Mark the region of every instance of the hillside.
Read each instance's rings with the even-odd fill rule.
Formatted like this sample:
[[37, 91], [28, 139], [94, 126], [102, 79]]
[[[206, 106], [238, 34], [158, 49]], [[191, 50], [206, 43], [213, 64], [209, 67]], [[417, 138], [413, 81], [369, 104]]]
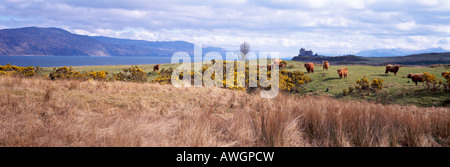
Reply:
[[393, 57], [411, 55], [415, 54], [432, 53], [439, 53], [450, 52], [441, 47], [436, 47], [438, 48], [431, 48], [419, 50], [407, 49], [400, 48], [384, 49], [364, 50], [359, 52], [354, 55], [356, 55], [364, 57]]
[[61, 29], [53, 28], [45, 28], [27, 27], [29, 28], [9, 29], [0, 30], [0, 55], [37, 55], [42, 56], [55, 55], [66, 56], [70, 55], [83, 56], [93, 55], [100, 56], [107, 56], [111, 55], [102, 43], [88, 36], [77, 35]]
[[450, 51], [445, 53], [430, 53], [410, 55], [406, 56], [386, 57], [364, 57], [351, 55], [343, 56], [337, 56], [331, 57], [333, 56], [307, 57], [299, 57], [297, 56], [292, 58], [293, 61], [314, 62], [320, 63], [323, 61], [328, 61], [335, 64], [349, 64], [372, 65], [383, 65], [390, 64], [413, 65], [421, 65], [444, 64], [450, 64]]
[[[190, 53], [188, 54], [193, 55], [194, 44], [183, 41], [152, 41], [136, 40], [122, 39], [98, 36], [94, 37], [74, 34], [62, 29], [56, 28], [49, 28], [27, 27], [28, 28], [6, 29], [0, 30], [0, 55], [7, 55], [52, 56], [171, 56], [176, 52], [180, 51]], [[225, 49], [214, 47], [205, 47], [204, 51], [216, 51], [221, 53], [225, 53]]]

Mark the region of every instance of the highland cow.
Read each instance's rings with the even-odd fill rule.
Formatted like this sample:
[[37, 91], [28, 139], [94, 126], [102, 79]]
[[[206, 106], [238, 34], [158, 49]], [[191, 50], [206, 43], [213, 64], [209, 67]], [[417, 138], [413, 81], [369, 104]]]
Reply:
[[278, 65], [283, 61], [280, 59], [272, 59], [272, 63], [276, 65]]
[[422, 82], [426, 81], [426, 78], [422, 75], [424, 74], [413, 74], [409, 73], [407, 77], [407, 78], [411, 78], [414, 83], [415, 81], [416, 86], [418, 82]]
[[271, 71], [272, 67], [273, 66], [269, 64], [265, 66], [264, 65], [260, 65], [259, 68], [267, 68], [268, 71]]
[[449, 79], [450, 77], [450, 71], [445, 71], [447, 72], [442, 72], [441, 74], [445, 79]]
[[281, 62], [283, 61], [280, 59], [272, 59], [274, 65], [278, 65], [280, 69], [284, 69], [285, 68], [285, 64]]
[[337, 70], [338, 75], [339, 74], [341, 80], [343, 78], [341, 77], [347, 78], [348, 72], [348, 68], [346, 67], [342, 68]]
[[323, 61], [323, 69], [326, 69], [328, 72], [329, 66], [329, 62], [327, 61]]
[[310, 62], [311, 63], [305, 63], [304, 65], [307, 70], [308, 73], [314, 73], [314, 63]]
[[400, 67], [399, 65], [386, 65], [386, 69], [385, 73], [387, 76], [389, 72], [393, 72], [396, 77], [397, 72], [399, 71]]
[[160, 65], [161, 64], [158, 64], [153, 67], [153, 71], [159, 71]]

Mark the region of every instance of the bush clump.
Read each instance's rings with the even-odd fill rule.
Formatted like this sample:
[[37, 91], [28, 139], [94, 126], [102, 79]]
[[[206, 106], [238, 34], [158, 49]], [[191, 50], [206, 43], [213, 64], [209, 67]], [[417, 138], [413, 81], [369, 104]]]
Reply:
[[355, 89], [368, 90], [370, 88], [369, 85], [369, 80], [365, 77], [362, 78], [357, 80], [356, 82], [357, 86], [356, 85]]
[[159, 75], [154, 79], [151, 81], [154, 83], [166, 84], [170, 84], [171, 82], [171, 76], [174, 70], [173, 68], [170, 68], [166, 70], [167, 69], [162, 68], [161, 71], [158, 72]]
[[444, 85], [445, 88], [445, 86], [441, 79], [438, 81], [435, 75], [425, 72], [421, 74], [423, 75], [422, 76], [426, 79], [425, 80], [427, 86], [427, 90], [431, 91], [435, 93], [437, 92], [438, 88], [442, 85]]
[[442, 72], [442, 76], [446, 79], [446, 83], [445, 81], [443, 84], [445, 90], [450, 90], [450, 71], [445, 71], [447, 72]]
[[383, 80], [381, 79], [374, 79], [370, 82], [366, 77], [362, 77], [364, 78], [359, 79], [355, 82], [357, 85], [353, 87], [349, 87], [347, 95], [353, 92], [353, 90], [368, 91], [378, 91], [382, 89], [383, 87]]
[[[250, 70], [257, 70], [257, 75], [256, 79], [257, 87], [262, 88], [260, 81], [259, 66], [249, 66], [247, 62], [245, 65], [245, 73], [238, 73], [237, 66], [239, 62], [234, 61], [234, 68], [232, 73], [226, 73], [227, 67], [227, 61], [222, 61], [223, 67], [223, 77], [216, 80], [216, 72], [207, 71], [207, 67], [202, 67], [202, 71], [191, 71], [191, 81], [193, 81], [196, 75], [202, 75], [209, 77], [216, 82], [218, 82], [217, 84], [230, 89], [235, 90], [242, 91], [252, 89], [254, 89], [249, 87], [249, 81], [256, 78], [250, 78], [249, 73]], [[279, 70], [280, 78], [280, 90], [288, 92], [296, 92], [300, 91], [303, 85], [312, 81], [310, 78], [302, 72], [299, 71], [289, 72], [285, 70]], [[171, 76], [174, 71], [172, 68], [168, 70], [163, 69], [159, 72], [159, 76], [151, 81], [154, 82], [164, 84], [171, 84]], [[271, 77], [271, 72], [272, 71], [268, 70], [266, 75], [269, 80]], [[183, 80], [183, 72], [180, 72], [178, 80]], [[234, 74], [234, 81], [227, 81], [227, 77], [233, 77]], [[215, 61], [215, 63], [220, 63], [220, 61]], [[241, 81], [245, 81], [245, 83], [241, 83]], [[266, 67], [265, 65], [260, 68]]]
[[112, 80], [117, 81], [123, 81], [142, 82], [146, 82], [147, 80], [147, 76], [145, 72], [140, 68], [138, 66], [132, 65], [132, 67], [123, 69], [123, 73], [121, 72], [117, 74], [114, 74]]
[[107, 78], [107, 76], [109, 73], [105, 71], [97, 71], [95, 72], [90, 72], [84, 73], [84, 78], [91, 80], [98, 80], [105, 81]]
[[80, 72], [76, 71], [73, 71], [72, 67], [67, 67], [66, 66], [57, 68], [55, 67], [49, 75], [49, 76], [52, 80], [61, 79], [82, 79], [83, 77], [83, 76]]
[[312, 81], [304, 72], [299, 71], [289, 72], [285, 70], [281, 70], [280, 73], [280, 90], [290, 92], [300, 92], [304, 85], [304, 84], [309, 83]]
[[85, 80], [101, 80], [103, 81], [107, 79], [107, 76], [109, 73], [105, 71], [98, 71], [94, 72], [94, 71], [83, 73], [78, 72], [73, 70], [72, 67], [67, 67], [66, 66], [57, 68], [55, 67], [49, 75], [49, 77], [53, 80], [62, 79], [66, 79]]
[[379, 79], [373, 79], [371, 83], [371, 85], [372, 89], [379, 90], [383, 88], [382, 85], [383, 87], [383, 80]]
[[36, 68], [32, 66], [24, 67], [8, 64], [3, 66], [0, 65], [0, 75], [15, 76], [31, 77], [36, 76], [40, 68], [37, 66]]

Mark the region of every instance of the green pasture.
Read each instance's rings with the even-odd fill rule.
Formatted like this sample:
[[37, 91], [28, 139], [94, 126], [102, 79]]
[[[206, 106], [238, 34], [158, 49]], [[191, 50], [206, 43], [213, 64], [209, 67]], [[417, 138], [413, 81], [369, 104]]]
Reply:
[[[411, 104], [419, 106], [449, 106], [450, 100], [450, 93], [444, 91], [432, 92], [426, 90], [426, 86], [421, 82], [416, 86], [410, 79], [406, 77], [409, 73], [420, 73], [427, 72], [436, 76], [437, 80], [446, 81], [441, 75], [441, 72], [450, 70], [442, 67], [431, 68], [429, 67], [401, 67], [396, 76], [392, 73], [386, 75], [384, 66], [345, 65], [333, 65], [331, 62], [328, 71], [322, 69], [322, 65], [316, 64], [314, 73], [306, 74], [313, 80], [303, 90], [300, 94], [327, 95], [337, 98], [356, 100], [367, 100], [385, 104]], [[380, 79], [384, 80], [383, 85], [383, 89], [377, 92], [354, 92], [347, 96], [343, 96], [343, 89], [347, 89], [356, 85], [355, 81], [365, 76], [370, 81], [373, 79]], [[129, 68], [131, 65], [109, 65], [107, 66], [74, 66], [73, 70], [82, 72], [95, 71], [107, 71], [112, 74], [121, 72], [125, 68]], [[306, 73], [306, 69], [303, 67], [304, 62], [292, 61], [287, 61], [286, 70], [291, 71], [299, 70]], [[147, 72], [149, 81], [153, 79], [157, 76], [157, 72], [152, 72], [154, 65], [139, 65], [140, 68]], [[347, 66], [349, 71], [348, 78], [344, 78], [340, 79], [336, 70]], [[167, 69], [171, 67], [175, 68], [180, 64], [161, 64], [160, 68]], [[53, 67], [46, 67], [42, 69], [42, 74], [49, 74], [53, 69]]]

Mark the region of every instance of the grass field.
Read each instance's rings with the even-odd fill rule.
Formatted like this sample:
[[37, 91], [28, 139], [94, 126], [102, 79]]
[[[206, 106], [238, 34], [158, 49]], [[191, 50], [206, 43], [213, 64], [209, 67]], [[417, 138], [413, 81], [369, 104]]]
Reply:
[[[392, 72], [385, 76], [385, 66], [373, 66], [351, 65], [336, 65], [330, 64], [330, 68], [328, 71], [323, 70], [321, 66], [316, 66], [314, 74], [308, 74], [308, 76], [312, 78], [313, 81], [307, 86], [306, 91], [316, 95], [328, 95], [339, 98], [345, 98], [357, 100], [364, 99], [373, 100], [385, 104], [391, 104], [395, 103], [400, 104], [413, 104], [421, 106], [444, 106], [449, 104], [445, 100], [450, 100], [450, 96], [448, 92], [431, 93], [424, 90], [425, 86], [421, 82], [417, 86], [407, 77], [408, 73], [420, 73], [427, 72], [436, 76], [438, 80], [441, 79], [445, 82], [445, 78], [441, 76], [441, 72], [450, 70], [442, 67], [438, 68], [422, 67], [401, 67], [396, 77]], [[384, 80], [383, 85], [384, 88], [379, 92], [368, 95], [355, 94], [343, 97], [342, 95], [343, 89], [356, 85], [355, 81], [365, 76], [370, 81], [373, 79], [380, 79]], [[288, 71], [300, 70], [306, 72], [302, 62], [289, 61], [287, 66], [294, 65], [294, 68], [287, 68]], [[349, 70], [348, 78], [344, 78], [340, 79], [336, 70], [347, 66]], [[328, 87], [329, 92], [326, 91]]]
[[[379, 66], [345, 65], [336, 65], [330, 64], [330, 69], [327, 71], [322, 70], [322, 67], [316, 65], [314, 74], [307, 74], [313, 80], [307, 86], [301, 94], [321, 95], [326, 95], [338, 98], [357, 100], [368, 100], [378, 102], [384, 104], [401, 104], [405, 105], [409, 104], [428, 107], [433, 106], [450, 106], [450, 96], [448, 92], [441, 91], [436, 93], [432, 93], [425, 90], [425, 86], [421, 83], [417, 86], [406, 77], [408, 73], [420, 73], [427, 72], [434, 75], [439, 79], [446, 80], [441, 76], [441, 72], [450, 70], [442, 67], [437, 68], [423, 67], [401, 67], [399, 72], [396, 77], [391, 73], [385, 76], [385, 66]], [[342, 95], [343, 90], [351, 86], [356, 86], [355, 81], [365, 76], [368, 80], [376, 79], [380, 79], [384, 80], [382, 90], [376, 93], [368, 93], [366, 94], [356, 93], [346, 96]], [[84, 72], [91, 71], [107, 71], [111, 74], [121, 72], [123, 68], [128, 68], [130, 65], [115, 65], [111, 66], [77, 66], [72, 68], [76, 71]], [[293, 61], [289, 61], [286, 70], [291, 71], [299, 70], [306, 73], [303, 62]], [[157, 73], [152, 71], [154, 65], [139, 65], [146, 73], [152, 72], [148, 75], [148, 81], [156, 78]], [[339, 79], [336, 69], [342, 68], [346, 66], [349, 70], [348, 78]], [[179, 64], [162, 64], [161, 67], [167, 69], [171, 67], [175, 68]], [[43, 68], [43, 74], [49, 74], [53, 67]], [[327, 87], [329, 91], [326, 93]]]
[[220, 88], [176, 88], [170, 85], [147, 83], [61, 80], [53, 81], [47, 78], [26, 78], [2, 76], [0, 80], [0, 129], [0, 147], [19, 146], [178, 146], [223, 146], [227, 147], [268, 146], [315, 146], [394, 147], [450, 146], [450, 112], [449, 108], [390, 105], [375, 104], [371, 102], [337, 99], [328, 96], [290, 95], [282, 94], [272, 99], [262, 99], [257, 92], [251, 94]]

